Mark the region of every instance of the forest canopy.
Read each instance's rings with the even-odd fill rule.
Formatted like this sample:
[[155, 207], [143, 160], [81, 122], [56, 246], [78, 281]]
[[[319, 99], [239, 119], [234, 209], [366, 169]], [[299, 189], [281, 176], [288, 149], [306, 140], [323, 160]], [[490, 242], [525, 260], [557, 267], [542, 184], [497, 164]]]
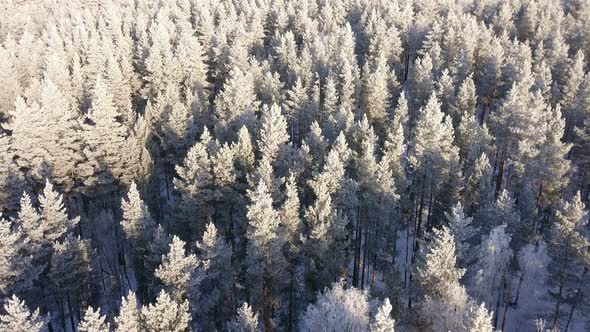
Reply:
[[89, 0], [0, 1], [0, 331], [20, 332], [53, 331], [107, 332], [262, 331], [587, 331], [590, 327], [590, 230], [587, 207], [590, 202], [590, 2], [585, 0]]

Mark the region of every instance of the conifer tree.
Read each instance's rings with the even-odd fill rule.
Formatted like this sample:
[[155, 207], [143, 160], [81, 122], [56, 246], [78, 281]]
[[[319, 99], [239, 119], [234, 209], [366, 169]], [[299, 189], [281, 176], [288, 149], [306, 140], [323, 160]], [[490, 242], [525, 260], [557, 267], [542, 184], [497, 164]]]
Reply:
[[173, 300], [171, 296], [162, 289], [154, 304], [150, 304], [141, 309], [141, 313], [142, 331], [151, 332], [167, 331], [174, 332], [184, 332], [188, 329], [190, 319], [189, 302], [186, 300], [179, 303]]
[[227, 329], [232, 332], [254, 332], [259, 331], [258, 313], [253, 313], [252, 309], [248, 303], [243, 303], [243, 305], [238, 308], [236, 317], [231, 321], [227, 324]]
[[395, 322], [390, 316], [392, 307], [387, 297], [383, 302], [383, 303], [379, 308], [371, 324], [370, 329], [371, 331], [380, 332], [394, 332]]
[[273, 201], [267, 186], [264, 182], [260, 182], [254, 190], [249, 190], [248, 195], [251, 203], [248, 207], [247, 215], [248, 221], [248, 228], [246, 234], [248, 244], [246, 262], [248, 277], [251, 289], [250, 293], [252, 301], [257, 306], [262, 308], [263, 318], [265, 326], [269, 329], [271, 310], [271, 296], [275, 297], [285, 284], [285, 275], [286, 261], [282, 251], [284, 240], [279, 233], [280, 217], [273, 207]]
[[41, 332], [46, 330], [47, 319], [43, 317], [39, 317], [39, 309], [31, 313], [25, 304], [25, 302], [20, 300], [16, 295], [13, 295], [4, 305], [5, 314], [0, 315], [0, 330], [4, 331], [23, 332]]
[[575, 269], [576, 265], [589, 260], [588, 253], [586, 249], [589, 245], [588, 241], [581, 232], [583, 225], [587, 224], [588, 216], [586, 211], [579, 192], [570, 202], [562, 202], [562, 206], [556, 211], [556, 222], [552, 230], [549, 249], [549, 255], [552, 260], [549, 266], [549, 270], [551, 274], [549, 294], [555, 301], [555, 308], [553, 314], [553, 328], [557, 328], [559, 319], [562, 315], [563, 305], [568, 298], [567, 289], [575, 289], [580, 287], [580, 277]]
[[353, 287], [344, 289], [343, 284], [338, 282], [333, 284], [331, 288], [326, 288], [325, 291], [318, 295], [317, 301], [309, 305], [301, 318], [300, 327], [300, 331], [314, 331], [318, 330], [340, 331], [344, 330], [359, 331], [363, 331], [367, 330], [370, 322], [369, 313], [368, 293]]
[[466, 263], [469, 263], [473, 257], [471, 250], [470, 240], [477, 234], [478, 230], [472, 226], [473, 218], [466, 215], [462, 205], [460, 202], [451, 208], [450, 213], [444, 213], [449, 223], [448, 227], [453, 235], [455, 242], [457, 259], [460, 266], [467, 266]]
[[200, 138], [200, 141], [190, 148], [182, 165], [176, 166], [176, 173], [179, 175], [173, 180], [175, 189], [179, 193], [180, 197], [175, 204], [175, 218], [173, 224], [173, 228], [176, 234], [187, 240], [192, 238], [193, 234], [198, 232], [202, 228], [201, 220], [205, 220], [213, 214], [212, 208], [210, 203], [213, 199], [213, 194], [212, 187], [214, 179], [212, 173], [212, 163], [209, 152], [209, 146], [213, 143], [209, 131], [205, 128]]
[[170, 249], [168, 253], [162, 257], [162, 264], [155, 270], [155, 275], [162, 283], [166, 291], [176, 302], [181, 303], [188, 298], [194, 292], [198, 292], [198, 287], [205, 274], [203, 270], [208, 268], [206, 261], [202, 270], [201, 266], [195, 254], [187, 254], [185, 247], [185, 243], [176, 236], [174, 236], [170, 245]]
[[105, 322], [106, 317], [100, 314], [100, 309], [95, 311], [92, 307], [88, 307], [84, 314], [82, 321], [78, 324], [78, 330], [81, 332], [108, 332], [110, 328], [109, 327], [109, 323]]
[[505, 232], [506, 226], [502, 224], [492, 229], [489, 234], [483, 241], [478, 250], [478, 255], [475, 269], [476, 273], [474, 281], [474, 287], [477, 298], [490, 305], [494, 303], [496, 299], [495, 294], [500, 295], [504, 288], [502, 285], [510, 280], [509, 271], [509, 265], [513, 256], [513, 252], [510, 246], [511, 236]]
[[466, 331], [481, 332], [491, 332], [495, 330], [491, 323], [492, 319], [492, 313], [488, 311], [485, 307], [484, 302], [478, 306], [472, 306], [468, 315], [468, 319], [466, 323], [465, 329]]
[[147, 247], [153, 237], [153, 233], [156, 226], [146, 205], [141, 198], [136, 184], [133, 182], [130, 187], [127, 195], [128, 199], [123, 199], [121, 205], [123, 212], [122, 226], [126, 236], [131, 243], [135, 253], [140, 255], [146, 252]]
[[204, 277], [199, 286], [200, 290], [197, 308], [201, 316], [206, 317], [206, 320], [212, 322], [221, 322], [221, 317], [228, 313], [223, 303], [231, 298], [231, 293], [234, 281], [231, 258], [232, 258], [232, 251], [230, 245], [218, 231], [213, 223], [209, 222], [206, 227], [206, 230], [201, 241], [197, 242], [198, 256], [199, 260], [207, 263], [207, 269]]
[[12, 294], [19, 294], [30, 289], [44, 267], [33, 265], [33, 257], [27, 254], [28, 251], [29, 241], [23, 232], [19, 227], [11, 225], [9, 221], [0, 218], [0, 237], [3, 241], [0, 241], [0, 250], [4, 254], [0, 256], [0, 292], [5, 296]]
[[136, 295], [132, 292], [129, 292], [126, 299], [125, 297], [122, 298], [118, 316], [115, 318], [116, 326], [116, 331], [125, 332], [141, 332], [141, 323], [140, 310], [137, 305]]

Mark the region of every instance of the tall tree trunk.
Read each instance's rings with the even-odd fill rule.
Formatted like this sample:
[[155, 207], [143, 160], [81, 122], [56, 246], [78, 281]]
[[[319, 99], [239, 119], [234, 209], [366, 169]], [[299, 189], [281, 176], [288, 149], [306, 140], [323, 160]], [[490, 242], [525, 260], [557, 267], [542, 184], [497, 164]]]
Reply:
[[431, 228], [431, 215], [433, 203], [433, 192], [434, 191], [430, 190], [429, 200], [429, 204], [427, 218], [426, 231], [429, 231]]
[[66, 296], [68, 308], [69, 313], [70, 321], [72, 327], [72, 331], [76, 331], [76, 327], [74, 319], [74, 313], [72, 309], [70, 298], [69, 291], [66, 291]]
[[498, 174], [497, 176], [495, 190], [494, 195], [494, 199], [496, 199], [500, 191], [502, 183], [504, 170], [505, 159], [505, 155], [506, 145], [505, 145], [501, 152], [499, 165], [498, 170]]
[[357, 213], [355, 235], [354, 243], [355, 243], [354, 251], [355, 251], [354, 257], [353, 278], [353, 286], [358, 287], [358, 282], [360, 263], [360, 245], [361, 229], [360, 220], [361, 222], [360, 213], [360, 204], [357, 208]]
[[561, 276], [560, 279], [560, 284], [558, 294], [558, 299], [556, 305], [553, 322], [552, 329], [556, 329], [557, 328], [559, 312], [562, 301], [561, 300], [563, 292], [563, 285], [564, 281], [563, 280], [563, 276]]
[[268, 282], [264, 276], [262, 280], [263, 284], [262, 294], [263, 296], [263, 318], [264, 332], [271, 332], [272, 330], [271, 311], [270, 294], [270, 290], [268, 286]]
[[564, 332], [567, 332], [572, 318], [578, 302], [579, 301], [575, 301], [571, 307], [566, 324], [564, 330]]
[[367, 251], [368, 231], [368, 227], [366, 221], [365, 223], [365, 234], [364, 239], [365, 241], [363, 247], [363, 261], [362, 265], [361, 282], [361, 290], [365, 289], [364, 288], [365, 278], [365, 270], [367, 259]]
[[289, 298], [289, 310], [287, 331], [291, 332], [293, 328], [292, 324], [293, 320], [293, 276], [294, 272], [293, 271], [294, 267], [293, 267], [290, 273], [290, 277]]

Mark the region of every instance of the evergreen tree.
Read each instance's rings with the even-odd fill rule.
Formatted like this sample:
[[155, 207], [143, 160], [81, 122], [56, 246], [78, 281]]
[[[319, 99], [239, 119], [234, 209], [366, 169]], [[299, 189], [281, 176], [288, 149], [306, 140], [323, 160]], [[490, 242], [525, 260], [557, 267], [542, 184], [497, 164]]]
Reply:
[[472, 212], [489, 203], [491, 200], [493, 192], [492, 185], [492, 168], [490, 165], [489, 160], [486, 154], [482, 153], [475, 162], [472, 169], [468, 173], [465, 189], [464, 198], [467, 210]]
[[496, 294], [500, 295], [504, 287], [501, 285], [509, 282], [510, 278], [508, 274], [509, 270], [509, 265], [513, 256], [513, 253], [510, 247], [511, 236], [505, 232], [506, 226], [502, 224], [492, 229], [489, 234], [483, 241], [478, 250], [478, 255], [475, 269], [476, 273], [474, 280], [474, 287], [477, 298], [490, 305], [496, 301]]
[[145, 306], [141, 311], [142, 331], [151, 332], [167, 331], [174, 332], [185, 332], [189, 326], [190, 317], [189, 304], [187, 300], [179, 303], [173, 300], [171, 296], [162, 289], [156, 300], [156, 303]]
[[206, 261], [202, 270], [200, 264], [195, 254], [187, 254], [185, 247], [185, 243], [176, 236], [174, 236], [170, 245], [170, 251], [162, 257], [162, 264], [155, 270], [155, 275], [162, 283], [167, 294], [180, 304], [190, 296], [194, 292], [198, 292], [198, 287], [205, 274], [203, 270], [207, 268]]
[[100, 310], [95, 311], [92, 307], [88, 307], [86, 311], [82, 320], [78, 325], [78, 330], [81, 332], [108, 332], [110, 328], [109, 327], [109, 323], [105, 322], [106, 317], [101, 315], [100, 314]]
[[468, 315], [469, 318], [466, 324], [465, 331], [482, 332], [491, 332], [495, 330], [491, 323], [492, 319], [492, 313], [488, 311], [485, 307], [484, 302], [478, 306], [472, 306]]
[[261, 181], [254, 190], [249, 190], [248, 195], [251, 203], [248, 207], [247, 215], [248, 225], [246, 236], [248, 243], [246, 262], [246, 269], [250, 286], [251, 301], [257, 306], [262, 308], [264, 324], [268, 329], [270, 323], [271, 303], [285, 284], [285, 274], [286, 261], [282, 251], [284, 240], [280, 235], [279, 230], [280, 221], [279, 215], [273, 207], [272, 197], [265, 183]]
[[345, 289], [341, 283], [334, 283], [331, 288], [326, 288], [325, 291], [318, 295], [316, 302], [309, 305], [300, 320], [300, 331], [315, 331], [319, 330], [332, 331], [342, 331], [346, 330], [355, 331], [363, 331], [367, 330], [370, 322], [369, 313], [369, 301], [367, 292], [359, 290], [353, 287]]
[[552, 230], [549, 251], [549, 255], [552, 260], [549, 266], [549, 270], [551, 274], [549, 293], [555, 301], [555, 308], [553, 314], [553, 328], [558, 327], [558, 321], [562, 315], [563, 305], [568, 298], [567, 290], [579, 288], [581, 280], [578, 272], [576, 268], [580, 263], [589, 261], [588, 253], [586, 249], [589, 245], [588, 241], [581, 232], [583, 225], [587, 224], [588, 215], [582, 202], [580, 193], [578, 192], [571, 202], [563, 202], [561, 207], [556, 212], [556, 221]]
[[187, 240], [192, 239], [193, 234], [198, 233], [202, 227], [202, 220], [205, 220], [213, 214], [211, 203], [213, 199], [213, 192], [212, 187], [214, 179], [212, 173], [212, 162], [209, 153], [209, 147], [212, 143], [211, 137], [209, 131], [205, 128], [200, 138], [200, 141], [190, 148], [183, 162], [182, 166], [176, 166], [176, 173], [179, 175], [173, 180], [175, 189], [180, 195], [174, 206], [175, 217], [173, 221], [173, 228], [176, 234]]
[[206, 321], [215, 322], [220, 322], [222, 317], [227, 313], [225, 302], [231, 299], [231, 293], [234, 282], [233, 272], [231, 263], [232, 253], [231, 247], [221, 234], [219, 234], [214, 224], [210, 222], [206, 225], [206, 230], [201, 241], [197, 243], [197, 247], [200, 252], [198, 256], [200, 261], [208, 262], [204, 277], [199, 286], [200, 290], [200, 295], [197, 307], [200, 315], [206, 317]]
[[0, 315], [0, 330], [18, 332], [40, 332], [45, 331], [48, 318], [39, 317], [39, 309], [31, 313], [25, 304], [25, 302], [20, 300], [16, 295], [13, 295], [4, 306], [5, 314]]
[[134, 252], [139, 255], [145, 253], [148, 245], [152, 240], [155, 227], [155, 223], [151, 216], [147, 206], [142, 200], [136, 184], [133, 182], [130, 187], [127, 195], [128, 199], [123, 199], [121, 205], [123, 212], [122, 226], [126, 236], [132, 245]]
[[448, 226], [454, 238], [455, 242], [457, 260], [458, 260], [460, 266], [466, 266], [474, 258], [471, 249], [470, 243], [473, 237], [478, 233], [478, 229], [472, 226], [473, 218], [466, 216], [462, 204], [458, 203], [452, 207], [450, 213], [444, 213], [447, 219], [449, 224]]
[[415, 270], [416, 282], [422, 292], [432, 297], [441, 296], [449, 288], [451, 284], [456, 284], [466, 271], [456, 267], [455, 241], [450, 229], [444, 226], [439, 229], [433, 229], [433, 237], [431, 242], [421, 249], [419, 262]]
[[259, 331], [258, 313], [253, 313], [251, 308], [247, 303], [243, 303], [243, 305], [238, 308], [236, 317], [231, 321], [227, 324], [227, 329], [232, 332], [254, 332]]
[[0, 241], [0, 250], [3, 254], [0, 257], [0, 292], [5, 296], [9, 296], [9, 294], [20, 294], [30, 289], [37, 278], [42, 271], [43, 266], [37, 266], [33, 265], [33, 257], [28, 254], [29, 241], [23, 232], [19, 227], [13, 225], [8, 221], [0, 218], [0, 237], [3, 241]]
[[383, 303], [379, 308], [370, 327], [370, 331], [381, 332], [394, 332], [395, 321], [390, 317], [392, 307], [387, 297], [383, 302]]
[[132, 292], [128, 292], [127, 298], [122, 298], [120, 307], [119, 314], [115, 319], [116, 325], [116, 331], [125, 332], [141, 332], [141, 323], [140, 310], [137, 305], [136, 295]]

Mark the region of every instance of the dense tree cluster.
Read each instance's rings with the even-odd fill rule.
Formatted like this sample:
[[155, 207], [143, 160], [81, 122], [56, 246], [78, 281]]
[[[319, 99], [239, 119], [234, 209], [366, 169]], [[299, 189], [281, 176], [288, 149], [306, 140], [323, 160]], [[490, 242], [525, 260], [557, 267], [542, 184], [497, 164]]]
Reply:
[[263, 1], [198, 0], [0, 1], [0, 48], [0, 331], [395, 331], [479, 331], [537, 329], [584, 330], [590, 323], [590, 232], [587, 207], [590, 200], [590, 2], [583, 0], [275, 0]]

